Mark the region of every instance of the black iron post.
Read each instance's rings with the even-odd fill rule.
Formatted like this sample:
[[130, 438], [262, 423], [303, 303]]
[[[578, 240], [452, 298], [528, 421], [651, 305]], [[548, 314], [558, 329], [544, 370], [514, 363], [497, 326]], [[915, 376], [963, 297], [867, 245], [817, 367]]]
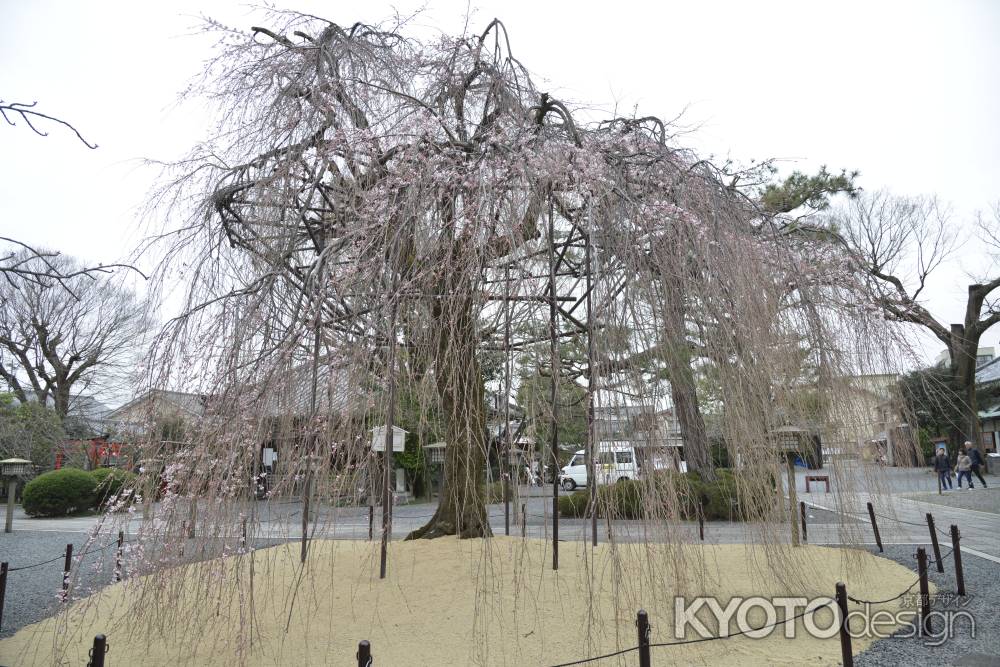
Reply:
[[8, 562], [2, 562], [0, 565], [0, 629], [2, 629], [3, 612], [5, 599], [6, 587], [8, 571], [9, 566]]
[[800, 501], [799, 505], [800, 511], [800, 515], [802, 538], [803, 542], [808, 542], [807, 523], [806, 507], [804, 501]]
[[99, 634], [95, 636], [90, 654], [90, 662], [88, 663], [88, 667], [104, 667], [105, 663], [105, 655], [107, 651], [107, 645], [106, 636], [103, 634]]
[[366, 640], [362, 640], [359, 644], [357, 654], [356, 653], [358, 667], [370, 667], [373, 663], [370, 642]]
[[867, 507], [876, 542], [880, 552], [884, 552], [884, 550], [877, 524], [876, 517], [872, 503], [868, 501]]
[[651, 629], [648, 620], [648, 616], [645, 610], [640, 609], [637, 618], [638, 640], [639, 663], [640, 667], [651, 667], [650, 644], [650, 635]]
[[921, 546], [917, 551], [919, 583], [920, 595], [920, 622], [921, 632], [925, 634], [930, 634], [930, 608], [929, 589], [927, 573], [927, 558], [925, 549]]
[[940, 573], [944, 573], [944, 567], [933, 517], [931, 513], [926, 513], [926, 520], [930, 534], [931, 542], [937, 567], [937, 571]]
[[953, 547], [953, 558], [955, 565], [957, 588], [957, 595], [966, 596], [966, 590], [965, 586], [960, 543], [960, 533], [957, 525], [952, 524], [950, 528]]
[[64, 601], [68, 591], [72, 561], [73, 547], [72, 543], [68, 543], [66, 547], [64, 563], [62, 589], [62, 594]]
[[846, 587], [844, 583], [838, 582], [836, 585], [836, 601], [839, 611], [839, 633], [842, 656], [842, 662], [844, 667], [853, 667], [853, 656], [850, 631], [848, 623], [848, 612]]

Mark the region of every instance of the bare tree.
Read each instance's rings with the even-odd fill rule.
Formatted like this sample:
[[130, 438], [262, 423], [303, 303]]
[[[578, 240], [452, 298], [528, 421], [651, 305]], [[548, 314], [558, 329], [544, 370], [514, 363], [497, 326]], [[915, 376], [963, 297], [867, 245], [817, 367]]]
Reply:
[[[968, 286], [964, 317], [961, 323], [948, 324], [935, 317], [922, 303], [922, 296], [934, 271], [960, 247], [961, 240], [949, 211], [933, 198], [895, 196], [884, 190], [863, 195], [832, 215], [830, 221], [832, 236], [847, 252], [853, 267], [865, 276], [865, 292], [890, 320], [920, 326], [932, 333], [947, 348], [953, 388], [961, 405], [961, 423], [955, 425], [952, 436], [955, 441], [969, 440], [978, 443], [980, 431], [976, 393], [977, 353], [982, 336], [1000, 320], [1000, 306], [992, 296], [1000, 285], [1000, 274], [994, 266], [988, 275]], [[995, 224], [980, 222], [981, 239], [987, 243], [995, 236]]]
[[[98, 278], [71, 258], [42, 251], [42, 258], [27, 252], [11, 261], [30, 276], [45, 276], [44, 279], [19, 282], [0, 282], [0, 377], [19, 401], [37, 400], [42, 405], [51, 404], [62, 419], [69, 411], [72, 394], [83, 389], [96, 390], [106, 388], [127, 369], [151, 324], [143, 307], [131, 291], [107, 278]], [[61, 276], [59, 283], [66, 289], [50, 289], [48, 282], [53, 274]]]

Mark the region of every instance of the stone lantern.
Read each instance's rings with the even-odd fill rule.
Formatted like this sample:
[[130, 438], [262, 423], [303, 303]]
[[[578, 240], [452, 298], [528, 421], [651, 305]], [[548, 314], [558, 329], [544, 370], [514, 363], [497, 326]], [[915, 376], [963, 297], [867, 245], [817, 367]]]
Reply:
[[0, 475], [7, 480], [7, 506], [5, 526], [5, 533], [12, 533], [13, 512], [18, 481], [32, 476], [34, 470], [32, 462], [29, 460], [17, 458], [11, 458], [0, 461]]

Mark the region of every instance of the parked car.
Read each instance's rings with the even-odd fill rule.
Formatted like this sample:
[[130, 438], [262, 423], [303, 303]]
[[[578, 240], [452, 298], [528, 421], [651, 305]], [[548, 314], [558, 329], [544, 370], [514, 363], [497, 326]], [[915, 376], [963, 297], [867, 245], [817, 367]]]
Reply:
[[[603, 442], [598, 445], [597, 459], [596, 463], [598, 484], [604, 484], [638, 478], [639, 472], [635, 451], [631, 444], [626, 442]], [[560, 483], [563, 489], [567, 491], [572, 491], [579, 486], [588, 486], [588, 475], [584, 450], [578, 450], [573, 456], [568, 465], [561, 468]]]

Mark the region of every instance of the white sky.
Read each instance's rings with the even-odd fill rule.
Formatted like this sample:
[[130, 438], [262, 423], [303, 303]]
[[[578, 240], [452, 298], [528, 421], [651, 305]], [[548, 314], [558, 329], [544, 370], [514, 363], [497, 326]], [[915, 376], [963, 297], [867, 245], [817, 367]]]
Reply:
[[[906, 194], [936, 193], [954, 205], [958, 225], [1000, 197], [1000, 2], [981, 0], [926, 2], [640, 2], [478, 1], [469, 28], [477, 33], [495, 15], [508, 25], [514, 53], [554, 95], [577, 102], [672, 118], [686, 109], [683, 122], [695, 129], [684, 141], [705, 152], [741, 160], [783, 158], [787, 169], [845, 168], [861, 170], [860, 184], [869, 190], [884, 187]], [[141, 158], [168, 160], [181, 156], [207, 129], [202, 109], [176, 106], [175, 98], [209, 54], [210, 40], [194, 34], [202, 12], [241, 29], [260, 22], [248, 5], [232, 2], [75, 2], [0, 0], [0, 98], [9, 101], [39, 101], [40, 110], [72, 121], [99, 149], [90, 152], [68, 132], [53, 126], [47, 139], [20, 128], [0, 127], [0, 233], [98, 262], [112, 262], [125, 257], [140, 239], [136, 216], [157, 173], [138, 164]], [[279, 0], [276, 4], [320, 15], [343, 24], [387, 18], [395, 6], [404, 15], [426, 5], [415, 30], [461, 31], [468, 5], [450, 0], [338, 2]], [[939, 274], [926, 298], [932, 312], [947, 322], [962, 317], [967, 271], [981, 272], [990, 265], [973, 241]], [[996, 343], [998, 331], [990, 331], [983, 342]]]

